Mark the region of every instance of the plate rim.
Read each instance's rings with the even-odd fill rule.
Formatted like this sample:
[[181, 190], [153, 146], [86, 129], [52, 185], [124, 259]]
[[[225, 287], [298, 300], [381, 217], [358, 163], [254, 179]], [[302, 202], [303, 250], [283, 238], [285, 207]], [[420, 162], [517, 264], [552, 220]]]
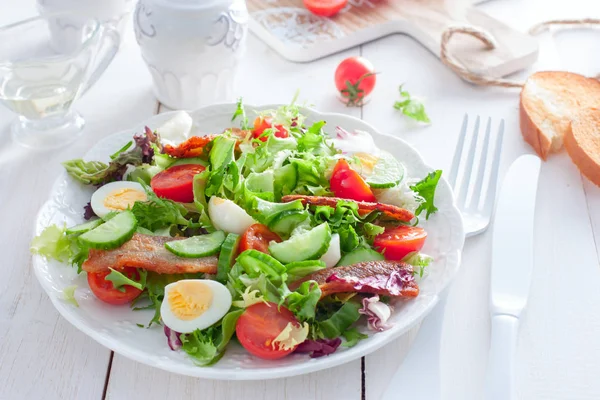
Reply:
[[[77, 329], [105, 347], [134, 361], [170, 372], [193, 377], [218, 380], [255, 380], [274, 379], [295, 376], [318, 371], [344, 364], [367, 355], [392, 342], [413, 328], [430, 313], [439, 300], [439, 296], [454, 279], [460, 269], [464, 239], [464, 227], [460, 212], [456, 206], [452, 189], [443, 175], [439, 182], [446, 187], [452, 200], [449, 209], [455, 218], [453, 222], [458, 224], [452, 227], [458, 230], [450, 236], [458, 240], [457, 247], [449, 252], [454, 258], [453, 271], [420, 314], [409, 319], [402, 328], [389, 332], [388, 337], [380, 340], [366, 342], [365, 346], [352, 348], [340, 353], [317, 359], [310, 359], [305, 362], [284, 366], [278, 366], [255, 369], [212, 369], [208, 367], [199, 367], [192, 364], [170, 364], [163, 366], [152, 363], [144, 352], [130, 349], [130, 345], [123, 345], [90, 326], [69, 309], [71, 305], [65, 302], [47, 282], [42, 274], [42, 263], [46, 262], [40, 255], [32, 255], [32, 262], [35, 276], [58, 312]], [[302, 111], [323, 120], [332, 117], [351, 120], [364, 126], [375, 136], [383, 136], [400, 142], [414, 153], [423, 165], [430, 170], [434, 170], [423, 158], [418, 150], [403, 139], [382, 133], [366, 121], [346, 114], [334, 112], [322, 112], [310, 107], [301, 107]], [[124, 129], [106, 136], [91, 146], [83, 157], [86, 158], [89, 153], [102, 142], [117, 136], [132, 132], [137, 126], [150, 124], [153, 120], [166, 119], [180, 110], [175, 110], [151, 116], [127, 129]], [[214, 114], [227, 110], [229, 113], [236, 107], [236, 103], [219, 103], [188, 111], [192, 117], [197, 113], [215, 110]], [[268, 104], [257, 106], [245, 103], [244, 107], [248, 111], [275, 109], [283, 104]], [[52, 202], [52, 196], [40, 206], [33, 229], [35, 234], [42, 214]], [[55, 180], [50, 193], [54, 193], [56, 187], [67, 172], [62, 171]]]

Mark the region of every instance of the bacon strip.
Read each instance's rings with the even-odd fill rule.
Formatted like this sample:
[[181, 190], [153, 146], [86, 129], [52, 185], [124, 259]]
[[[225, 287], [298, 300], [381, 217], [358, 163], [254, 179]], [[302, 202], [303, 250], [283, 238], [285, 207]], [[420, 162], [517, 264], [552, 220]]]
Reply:
[[[220, 135], [213, 134], [203, 136], [194, 136], [177, 146], [165, 145], [163, 149], [164, 153], [176, 158], [190, 158], [197, 157], [202, 155], [207, 144]], [[231, 128], [226, 131], [231, 132], [232, 136], [236, 137], [240, 140], [244, 139], [249, 132], [238, 128]]]
[[347, 266], [322, 269], [307, 276], [298, 281], [294, 282], [289, 286], [291, 290], [295, 290], [303, 281], [312, 280], [317, 282], [322, 292], [321, 298], [334, 293], [351, 292], [369, 293], [387, 296], [413, 298], [419, 294], [419, 288], [414, 279], [412, 265], [397, 261], [369, 261]]
[[201, 258], [184, 258], [176, 256], [164, 247], [165, 242], [186, 239], [160, 236], [153, 236], [136, 233], [130, 240], [117, 249], [109, 250], [102, 250], [90, 249], [88, 258], [82, 265], [83, 270], [90, 272], [102, 272], [108, 270], [108, 268], [119, 269], [130, 267], [140, 268], [162, 274], [204, 273], [213, 274], [217, 272], [217, 256], [212, 256]]
[[317, 206], [320, 205], [326, 205], [335, 208], [339, 200], [340, 201], [353, 202], [358, 205], [359, 213], [363, 215], [373, 211], [380, 211], [385, 215], [396, 220], [404, 222], [410, 222], [414, 217], [413, 213], [405, 209], [395, 206], [386, 204], [351, 200], [334, 197], [313, 196], [301, 195], [287, 195], [282, 197], [281, 202], [291, 202], [297, 200], [301, 200], [304, 205], [308, 204]]

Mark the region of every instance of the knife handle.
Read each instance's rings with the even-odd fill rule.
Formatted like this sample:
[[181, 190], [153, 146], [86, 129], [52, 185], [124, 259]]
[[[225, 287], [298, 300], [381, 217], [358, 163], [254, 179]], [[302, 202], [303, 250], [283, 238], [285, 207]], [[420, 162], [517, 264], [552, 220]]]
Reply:
[[485, 380], [485, 400], [510, 400], [516, 398], [514, 380], [514, 357], [516, 348], [519, 320], [516, 316], [503, 314], [501, 315], [493, 315], [491, 321], [491, 339], [489, 356]]

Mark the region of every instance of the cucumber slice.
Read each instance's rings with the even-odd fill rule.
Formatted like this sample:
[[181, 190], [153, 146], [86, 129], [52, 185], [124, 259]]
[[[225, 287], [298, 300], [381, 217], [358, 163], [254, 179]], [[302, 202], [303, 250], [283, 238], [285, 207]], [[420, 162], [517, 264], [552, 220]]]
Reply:
[[286, 270], [283, 264], [282, 264], [270, 255], [263, 253], [253, 249], [244, 251], [237, 259], [249, 276], [254, 277], [262, 274], [267, 276], [273, 283], [281, 281], [281, 275], [285, 273]]
[[272, 242], [269, 246], [269, 250], [272, 256], [284, 263], [288, 263], [312, 259], [317, 259], [325, 253], [329, 247], [332, 235], [330, 227], [327, 223], [323, 223], [309, 231], [293, 236], [289, 239], [283, 242], [279, 243]]
[[82, 234], [87, 232], [101, 225], [101, 224], [105, 222], [101, 219], [95, 219], [72, 227], [67, 229], [65, 233], [69, 235], [72, 234]]
[[274, 171], [274, 190], [277, 200], [284, 195], [292, 192], [296, 188], [297, 182], [297, 172], [296, 168], [294, 164], [288, 164], [279, 168]]
[[286, 265], [285, 266], [288, 276], [287, 282], [289, 283], [300, 279], [312, 273], [322, 269], [326, 268], [325, 262], [318, 260], [306, 260], [304, 261], [293, 262]]
[[229, 233], [222, 244], [218, 262], [216, 280], [222, 283], [226, 282], [228, 278], [228, 274], [234, 262], [238, 247], [240, 239], [239, 235], [233, 233]]
[[308, 218], [308, 213], [306, 210], [298, 211], [285, 211], [277, 215], [273, 220], [269, 226], [269, 229], [281, 236], [289, 236], [294, 229]]
[[165, 243], [165, 248], [178, 256], [186, 258], [197, 258], [209, 256], [218, 253], [225, 239], [225, 233], [222, 231], [216, 231], [210, 234], [195, 236], [182, 240], [172, 241]]
[[124, 211], [117, 214], [108, 221], [89, 231], [81, 235], [79, 239], [83, 244], [95, 249], [102, 249], [107, 250], [117, 248], [126, 242], [131, 239], [137, 228], [137, 221], [134, 215], [131, 211]]
[[385, 260], [384, 256], [378, 252], [372, 249], [366, 248], [359, 248], [354, 250], [349, 253], [345, 254], [340, 260], [336, 266], [349, 266], [357, 263], [371, 261], [378, 261]]
[[371, 172], [366, 178], [366, 182], [373, 188], [390, 188], [399, 184], [403, 179], [405, 172], [404, 166], [390, 154], [382, 151]]
[[168, 167], [170, 167], [180, 165], [192, 164], [196, 164], [201, 165], [205, 167], [208, 166], [208, 162], [199, 157], [195, 157], [191, 158], [182, 158], [176, 159], [176, 161]]

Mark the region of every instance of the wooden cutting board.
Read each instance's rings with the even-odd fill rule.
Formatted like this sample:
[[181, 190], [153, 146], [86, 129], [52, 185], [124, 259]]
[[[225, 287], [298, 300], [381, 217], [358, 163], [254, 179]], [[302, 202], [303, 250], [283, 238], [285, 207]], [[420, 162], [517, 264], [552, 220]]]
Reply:
[[454, 35], [450, 48], [455, 57], [473, 71], [495, 77], [501, 77], [525, 68], [533, 63], [537, 57], [538, 45], [536, 39], [525, 33], [517, 31], [473, 7], [459, 13], [453, 8], [445, 9], [443, 0], [349, 0], [348, 6], [337, 15], [331, 18], [320, 17], [312, 14], [304, 6], [302, 0], [246, 0], [251, 17], [250, 28], [260, 38], [284, 57], [292, 61], [301, 62], [311, 61], [390, 34], [403, 33], [412, 36], [439, 57], [441, 34], [449, 26], [466, 24], [485, 29], [494, 36], [497, 42], [497, 48], [488, 51], [477, 39], [463, 35]]

